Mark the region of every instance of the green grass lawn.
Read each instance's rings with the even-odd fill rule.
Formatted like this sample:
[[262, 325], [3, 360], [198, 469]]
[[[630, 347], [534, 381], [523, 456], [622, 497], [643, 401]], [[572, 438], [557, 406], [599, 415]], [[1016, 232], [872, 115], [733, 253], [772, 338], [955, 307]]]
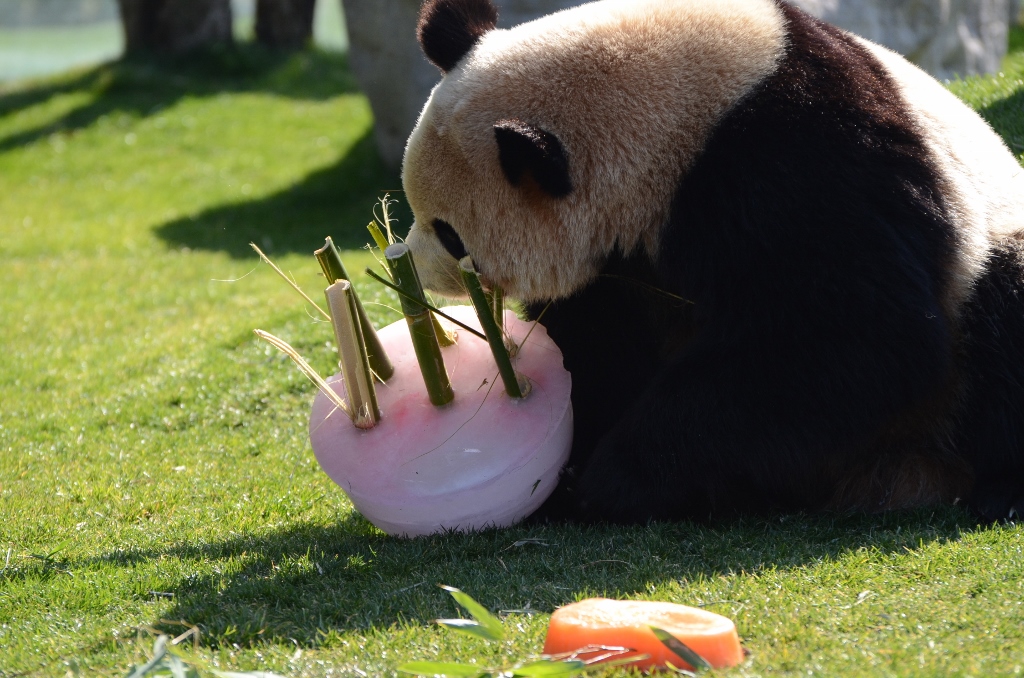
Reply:
[[[155, 63], [116, 64], [19, 87], [0, 96], [0, 676], [121, 675], [148, 656], [155, 633], [200, 629], [198, 647], [185, 642], [197, 663], [293, 675], [386, 676], [401, 662], [420, 658], [498, 663], [539, 652], [548, 613], [557, 606], [590, 595], [661, 599], [706, 607], [733, 617], [751, 654], [748, 663], [729, 675], [1012, 675], [1024, 672], [1024, 526], [979, 527], [959, 508], [865, 517], [788, 517], [709, 528], [674, 523], [635, 528], [532, 527], [407, 541], [388, 538], [363, 520], [316, 465], [305, 434], [313, 389], [290, 364], [251, 335], [257, 326], [290, 340], [323, 374], [332, 370], [331, 334], [248, 249], [250, 239], [262, 245], [313, 294], [322, 288], [311, 253], [328, 233], [346, 248], [351, 271], [367, 263], [365, 226], [376, 196], [400, 183], [379, 164], [372, 147], [370, 112], [339, 55], [320, 53], [274, 59], [249, 49], [172, 69]], [[954, 83], [952, 88], [986, 115], [1024, 160], [1024, 50], [1018, 45], [1001, 76]], [[429, 620], [456, 612], [438, 582], [459, 586], [493, 610], [505, 610], [509, 640], [493, 647], [437, 629]], [[356, 284], [378, 323], [396, 319], [394, 299], [361, 277]]]

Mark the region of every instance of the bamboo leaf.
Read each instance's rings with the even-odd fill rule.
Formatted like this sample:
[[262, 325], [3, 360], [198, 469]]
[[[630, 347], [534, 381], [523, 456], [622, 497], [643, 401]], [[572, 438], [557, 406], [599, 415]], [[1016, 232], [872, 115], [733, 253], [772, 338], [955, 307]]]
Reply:
[[454, 678], [478, 678], [488, 673], [488, 671], [477, 666], [452, 663], [438, 662], [417, 661], [404, 664], [398, 667], [398, 672], [422, 676], [446, 676]]
[[512, 670], [512, 675], [516, 677], [531, 678], [550, 678], [563, 676], [567, 677], [576, 675], [586, 670], [587, 666], [582, 660], [567, 660], [563, 661], [545, 660], [540, 660]]
[[128, 676], [128, 678], [144, 678], [154, 668], [161, 664], [167, 652], [167, 645], [170, 639], [167, 635], [160, 635], [154, 644], [153, 657], [150, 661], [143, 665], [135, 668]]
[[458, 632], [491, 641], [499, 641], [502, 639], [500, 635], [496, 636], [487, 628], [475, 620], [463, 619], [436, 619], [435, 623]]
[[193, 667], [189, 666], [177, 656], [170, 654], [167, 657], [170, 670], [173, 678], [200, 678], [198, 671]]
[[459, 605], [466, 609], [470, 614], [479, 624], [487, 629], [489, 633], [493, 635], [493, 640], [501, 640], [504, 636], [504, 631], [501, 622], [482, 605], [476, 601], [468, 594], [456, 588], [443, 585], [440, 587], [449, 592]]
[[660, 642], [685, 662], [698, 671], [709, 670], [713, 667], [707, 661], [681, 641], [668, 632], [656, 627], [652, 626], [650, 628]]

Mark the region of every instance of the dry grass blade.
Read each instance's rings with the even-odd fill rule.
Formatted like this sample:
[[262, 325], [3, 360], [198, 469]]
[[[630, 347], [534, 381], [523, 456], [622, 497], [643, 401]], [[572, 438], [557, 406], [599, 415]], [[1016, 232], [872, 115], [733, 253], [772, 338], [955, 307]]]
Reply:
[[[390, 245], [395, 243], [396, 241], [391, 225], [394, 220], [391, 216], [390, 211], [390, 206], [398, 201], [390, 198], [390, 194], [386, 192], [383, 197], [378, 199], [378, 204], [374, 206], [373, 210], [374, 220], [386, 231], [386, 242]], [[377, 207], [381, 207], [381, 215], [377, 216]], [[383, 246], [382, 251], [387, 248]]]
[[314, 383], [318, 388], [325, 395], [342, 411], [351, 417], [352, 415], [348, 406], [345, 402], [315, 370], [301, 357], [296, 350], [283, 340], [263, 330], [257, 329], [253, 332], [261, 339], [266, 341], [286, 355], [292, 360], [308, 379]]
[[326, 319], [331, 320], [330, 315], [315, 302], [290, 278], [274, 263], [268, 257], [255, 243], [249, 243], [252, 248], [261, 258], [266, 263], [282, 278]]

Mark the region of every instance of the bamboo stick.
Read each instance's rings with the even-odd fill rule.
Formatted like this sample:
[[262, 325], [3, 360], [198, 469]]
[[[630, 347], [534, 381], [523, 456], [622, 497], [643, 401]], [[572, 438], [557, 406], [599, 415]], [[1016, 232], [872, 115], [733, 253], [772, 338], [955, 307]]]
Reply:
[[357, 428], [366, 429], [374, 428], [380, 420], [380, 413], [376, 393], [358, 313], [354, 291], [349, 280], [340, 279], [325, 290], [338, 345], [342, 371], [349, 399], [353, 423]]
[[[454, 334], [446, 331], [440, 323], [435, 314], [431, 313], [431, 321], [434, 327], [435, 333], [441, 346], [445, 347], [457, 344]], [[383, 254], [390, 245], [387, 239], [376, 222], [372, 220], [367, 227], [375, 243]]]
[[409, 325], [413, 345], [430, 400], [436, 406], [446, 405], [455, 398], [444, 364], [437, 335], [432, 321], [432, 315], [424, 305], [425, 299], [409, 247], [403, 243], [398, 243], [389, 246], [384, 252], [395, 283], [404, 291], [400, 298], [404, 314]]
[[496, 321], [502, 333], [505, 347], [512, 359], [517, 355], [519, 348], [511, 336], [506, 331], [504, 314], [505, 306], [505, 297], [503, 288], [496, 286], [489, 290], [485, 290], [485, 296], [489, 305], [492, 309]]
[[390, 244], [375, 221], [371, 221], [367, 226], [372, 238], [377, 246], [383, 254], [389, 245]]
[[524, 398], [530, 392], [529, 382], [516, 373], [512, 365], [508, 350], [505, 345], [503, 333], [495, 317], [493, 301], [489, 301], [484, 291], [471, 257], [466, 256], [459, 263], [460, 272], [474, 306], [496, 362], [507, 393], [512, 398]]
[[[365, 342], [368, 360], [374, 375], [382, 382], [386, 382], [394, 375], [394, 368], [386, 352], [353, 287], [350, 292], [353, 297], [362, 334]], [[352, 281], [331, 238], [327, 236], [324, 247], [315, 251], [315, 255], [330, 286], [340, 280]]]
[[[484, 341], [488, 340], [485, 335], [434, 306], [428, 302], [421, 303], [436, 316], [442, 317], [460, 328]], [[364, 272], [369, 276], [381, 284], [393, 290], [401, 296], [405, 294], [401, 288], [386, 280], [381, 276], [377, 274], [370, 268], [366, 268]], [[418, 304], [422, 302], [412, 300]]]

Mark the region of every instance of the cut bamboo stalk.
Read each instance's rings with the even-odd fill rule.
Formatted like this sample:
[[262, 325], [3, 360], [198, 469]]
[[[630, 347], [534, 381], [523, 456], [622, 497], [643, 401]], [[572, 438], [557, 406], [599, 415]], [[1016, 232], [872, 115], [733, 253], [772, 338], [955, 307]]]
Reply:
[[517, 355], [519, 348], [510, 335], [506, 332], [504, 319], [505, 301], [504, 290], [500, 287], [496, 286], [489, 290], [485, 290], [485, 294], [488, 304], [491, 308], [496, 321], [502, 333], [505, 347], [512, 359]]
[[[462, 329], [484, 341], [488, 340], [483, 333], [476, 330], [452, 316], [437, 308], [429, 302], [422, 304], [435, 315], [444, 318], [456, 326]], [[393, 290], [401, 296], [405, 293], [401, 288], [386, 280], [368, 267], [365, 271], [367, 275], [388, 288]]]
[[341, 367], [350, 404], [350, 413], [355, 427], [363, 429], [371, 429], [380, 421], [380, 414], [372, 375], [366, 349], [366, 344], [359, 319], [354, 291], [349, 280], [340, 279], [325, 290], [338, 345]]
[[[455, 345], [456, 341], [454, 334], [446, 331], [440, 323], [435, 315], [431, 312], [431, 321], [434, 327], [435, 333], [441, 346], [444, 347]], [[373, 221], [368, 224], [368, 229], [375, 243], [383, 254], [390, 245], [387, 239], [376, 222]]]
[[432, 319], [432, 315], [425, 305], [425, 299], [409, 246], [403, 243], [397, 243], [389, 246], [385, 251], [385, 257], [391, 270], [393, 280], [403, 291], [400, 299], [405, 317], [409, 326], [413, 345], [430, 400], [436, 406], [443, 406], [454, 400], [454, 393], [446, 370]]
[[387, 240], [380, 228], [375, 221], [371, 221], [367, 226], [372, 238], [377, 246], [383, 254], [389, 245]]
[[[366, 345], [366, 349], [370, 367], [380, 381], [386, 382], [394, 375], [394, 368], [386, 352], [353, 287], [350, 292], [354, 300], [361, 331]], [[340, 280], [352, 281], [331, 238], [327, 237], [323, 248], [315, 251], [315, 255], [330, 286]]]
[[466, 256], [459, 263], [460, 272], [474, 306], [496, 362], [507, 393], [512, 398], [524, 398], [530, 391], [529, 381], [516, 373], [512, 365], [509, 353], [505, 345], [503, 332], [494, 315], [493, 299], [489, 301], [480, 281], [479, 275], [471, 258]]

